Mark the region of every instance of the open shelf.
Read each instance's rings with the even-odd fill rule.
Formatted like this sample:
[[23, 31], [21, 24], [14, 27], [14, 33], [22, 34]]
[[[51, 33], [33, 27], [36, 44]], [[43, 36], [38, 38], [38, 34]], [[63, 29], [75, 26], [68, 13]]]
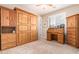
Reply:
[[16, 27], [14, 27], [2, 26], [1, 29], [1, 33], [16, 33]]

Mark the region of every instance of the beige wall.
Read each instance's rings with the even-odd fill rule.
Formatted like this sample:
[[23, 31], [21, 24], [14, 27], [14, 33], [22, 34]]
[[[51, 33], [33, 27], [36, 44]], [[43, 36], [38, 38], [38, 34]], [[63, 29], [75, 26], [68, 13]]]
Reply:
[[46, 24], [47, 20], [48, 16], [49, 16], [61, 13], [66, 12], [66, 17], [68, 17], [75, 14], [79, 14], [79, 5], [74, 5], [67, 7], [53, 12], [52, 12], [42, 16], [42, 26], [43, 38], [47, 38], [46, 37], [47, 32], [45, 35], [45, 33], [47, 29], [47, 22]]
[[67, 17], [75, 14], [79, 14], [79, 4], [75, 4], [77, 5], [73, 5], [59, 10], [49, 13], [45, 15], [42, 16], [45, 17], [52, 15], [58, 14], [64, 12], [66, 12], [68, 14], [66, 15]]

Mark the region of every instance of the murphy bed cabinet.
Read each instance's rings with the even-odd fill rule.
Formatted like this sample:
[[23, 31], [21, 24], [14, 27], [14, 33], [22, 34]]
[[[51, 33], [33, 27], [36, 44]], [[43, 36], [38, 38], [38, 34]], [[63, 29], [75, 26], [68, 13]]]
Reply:
[[15, 8], [15, 10], [17, 14], [17, 45], [21, 45], [29, 42], [37, 40], [37, 16], [22, 10], [17, 8]]
[[68, 44], [73, 45], [71, 46], [79, 47], [79, 14], [74, 15], [69, 17], [67, 17], [67, 38]]
[[16, 46], [16, 33], [13, 33], [14, 30], [15, 32], [16, 28], [16, 20], [15, 11], [4, 7], [0, 7], [0, 50], [6, 49], [9, 48]]
[[8, 49], [9, 48], [24, 44], [30, 42], [34, 41], [38, 39], [37, 32], [37, 16], [33, 14], [20, 9], [16, 8], [13, 10], [0, 6], [0, 50]]

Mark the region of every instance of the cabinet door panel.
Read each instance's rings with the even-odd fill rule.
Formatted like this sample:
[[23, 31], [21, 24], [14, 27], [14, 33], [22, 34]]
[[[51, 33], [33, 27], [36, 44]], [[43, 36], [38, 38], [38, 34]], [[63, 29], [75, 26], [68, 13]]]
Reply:
[[67, 27], [76, 27], [76, 23], [75, 16], [71, 16], [73, 17], [69, 17], [67, 20]]
[[19, 25], [25, 25], [23, 26], [27, 25], [27, 15], [25, 14], [19, 14]]
[[10, 17], [9, 18], [10, 24], [9, 22], [10, 26], [14, 26], [12, 27], [16, 26], [16, 19], [15, 12], [11, 10], [9, 13]]
[[31, 40], [31, 32], [29, 31], [27, 31], [27, 42], [30, 42]]
[[37, 40], [37, 35], [36, 31], [31, 31], [31, 41], [36, 40]]
[[24, 31], [20, 31], [19, 33], [19, 37], [18, 40], [19, 38], [18, 42], [19, 44], [23, 44], [27, 41], [25, 41], [27, 38], [26, 32]]
[[2, 17], [1, 18], [1, 26], [9, 26], [9, 10], [5, 9], [2, 9], [1, 12]]
[[16, 46], [16, 42], [9, 42], [11, 43], [1, 44], [1, 48], [2, 50], [5, 49], [11, 48]]
[[31, 25], [31, 31], [37, 31], [37, 29], [35, 25]]
[[[24, 31], [26, 32], [27, 31], [27, 26], [19, 26], [19, 31]], [[25, 30], [26, 30], [26, 31], [25, 31]]]
[[37, 24], [37, 21], [36, 16], [31, 16], [31, 24]]
[[1, 37], [1, 43], [3, 44], [11, 42], [15, 42], [16, 40], [16, 34], [2, 34]]

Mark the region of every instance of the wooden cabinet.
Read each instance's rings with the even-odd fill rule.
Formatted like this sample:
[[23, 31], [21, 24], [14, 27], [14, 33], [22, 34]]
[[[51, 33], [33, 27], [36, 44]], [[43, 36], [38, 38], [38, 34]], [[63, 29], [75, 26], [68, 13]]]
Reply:
[[58, 42], [63, 44], [65, 41], [64, 34], [62, 33], [60, 34], [58, 34]]
[[31, 41], [37, 40], [37, 17], [33, 15], [31, 15], [31, 24], [30, 22], [31, 30]]
[[[16, 19], [14, 10], [13, 10], [3, 7], [0, 6], [0, 22], [1, 26], [0, 31], [0, 48], [1, 50], [9, 48], [16, 46]], [[15, 31], [15, 33], [12, 32]]]
[[78, 15], [74, 15], [67, 18], [67, 38], [68, 44], [73, 45], [71, 46], [79, 47], [79, 37], [78, 39], [79, 33], [79, 15], [77, 14]]
[[20, 45], [26, 43], [27, 39], [27, 35], [25, 31], [23, 33], [23, 31], [19, 33], [19, 37], [18, 40], [19, 38], [18, 43]]
[[55, 40], [62, 44], [65, 42], [64, 35], [64, 28], [49, 28], [47, 32], [47, 40], [50, 41]]
[[16, 46], [16, 34], [1, 34], [1, 50], [4, 49], [10, 48]]
[[4, 8], [1, 8], [1, 26], [9, 26], [9, 10]]
[[17, 45], [19, 45], [29, 42], [37, 40], [37, 17], [34, 15], [24, 11], [20, 9], [15, 8], [17, 9], [15, 9], [17, 13], [17, 34], [18, 38], [17, 41]]
[[27, 21], [27, 14], [20, 11], [18, 13], [17, 11], [18, 17], [17, 16], [18, 20], [18, 24], [17, 25], [18, 29], [17, 27], [18, 35], [17, 33], [18, 36], [17, 45], [19, 45], [23, 44], [27, 42], [27, 24], [28, 26]]
[[13, 26], [11, 27], [16, 26], [16, 15], [14, 10], [11, 10], [7, 8], [1, 8], [1, 26]]
[[51, 33], [49, 32], [47, 32], [47, 39], [48, 41], [52, 41]]
[[1, 44], [4, 44], [10, 42], [15, 42], [16, 40], [16, 34], [2, 34], [1, 37], [1, 42], [2, 40]]
[[17, 24], [16, 17], [16, 12], [14, 10], [10, 10], [9, 13], [9, 26], [14, 27], [16, 27], [16, 22]]
[[[1, 26], [0, 31], [1, 36], [0, 34], [1, 39], [0, 40], [0, 45], [1, 43], [0, 48], [1, 50], [4, 49], [10, 48], [15, 46], [27, 43], [33, 41], [37, 40], [37, 16], [33, 14], [20, 9], [16, 8], [13, 10], [3, 7], [0, 6], [0, 22]], [[1, 31], [2, 30], [4, 31]]]
[[69, 20], [68, 19], [67, 24], [68, 26], [66, 27], [76, 27], [76, 23], [75, 16], [72, 16], [68, 18]]

